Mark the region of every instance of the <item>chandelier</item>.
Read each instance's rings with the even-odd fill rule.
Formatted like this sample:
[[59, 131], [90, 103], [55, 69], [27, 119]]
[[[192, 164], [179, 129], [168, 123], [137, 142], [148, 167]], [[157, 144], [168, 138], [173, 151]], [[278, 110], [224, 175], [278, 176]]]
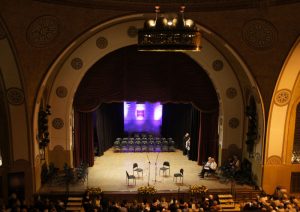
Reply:
[[199, 30], [196, 26], [193, 20], [184, 18], [184, 12], [185, 6], [181, 6], [180, 10], [178, 14], [164, 14], [160, 13], [160, 7], [156, 5], [155, 9], [156, 15], [155, 20], [153, 19], [146, 20], [144, 24], [144, 28], [138, 31], [138, 50], [141, 51], [201, 51], [201, 34]]

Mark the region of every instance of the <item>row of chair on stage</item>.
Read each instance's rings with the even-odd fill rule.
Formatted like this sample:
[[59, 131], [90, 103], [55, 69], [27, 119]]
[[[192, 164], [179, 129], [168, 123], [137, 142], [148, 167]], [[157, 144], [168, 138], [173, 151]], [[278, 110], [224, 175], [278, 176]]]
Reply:
[[[143, 178], [143, 169], [138, 166], [138, 163], [133, 163], [133, 169], [132, 174], [129, 174], [127, 170], [126, 173], [126, 182], [129, 186], [130, 185], [129, 182], [131, 179], [133, 182], [135, 186], [136, 184], [136, 179], [139, 178], [140, 178], [140, 172]], [[169, 161], [164, 161], [162, 166], [159, 169], [159, 174], [160, 176], [162, 172], [162, 176], [170, 176], [170, 165]], [[177, 184], [177, 178], [179, 178], [179, 182], [183, 183], [183, 176], [184, 170], [181, 168], [178, 173], [174, 173], [173, 178], [173, 182], [176, 182]]]
[[164, 143], [169, 144], [174, 142], [173, 139], [174, 138], [157, 137], [148, 137], [150, 138], [145, 137], [139, 138], [141, 137], [129, 137], [119, 138], [120, 137], [116, 138], [115, 142], [120, 142], [118, 143], [127, 142], [131, 142], [135, 143], [137, 142], [146, 143], [150, 142], [157, 143]]
[[114, 143], [114, 149], [115, 151], [130, 152], [138, 152], [157, 151], [170, 152], [175, 151], [175, 146], [174, 148], [175, 143], [173, 139], [171, 138], [165, 139], [167, 138], [117, 138]]

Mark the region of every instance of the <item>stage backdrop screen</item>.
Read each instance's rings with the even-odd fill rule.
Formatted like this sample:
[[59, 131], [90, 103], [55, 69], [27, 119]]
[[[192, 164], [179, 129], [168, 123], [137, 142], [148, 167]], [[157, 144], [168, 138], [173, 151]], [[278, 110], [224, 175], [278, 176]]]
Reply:
[[124, 131], [130, 134], [135, 133], [148, 133], [159, 136], [162, 123], [162, 107], [161, 103], [157, 102], [156, 103], [144, 102], [143, 103], [137, 102], [124, 102]]

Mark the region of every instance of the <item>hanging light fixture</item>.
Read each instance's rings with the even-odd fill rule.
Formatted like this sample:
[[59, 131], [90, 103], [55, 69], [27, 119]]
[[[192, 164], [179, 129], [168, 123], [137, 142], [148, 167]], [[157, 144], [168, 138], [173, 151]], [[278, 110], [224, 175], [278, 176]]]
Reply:
[[138, 50], [141, 51], [201, 51], [201, 34], [199, 30], [193, 20], [189, 19], [185, 19], [184, 14], [185, 6], [181, 6], [180, 10], [178, 14], [160, 14], [160, 7], [156, 5], [155, 9], [156, 15], [155, 19], [150, 19], [145, 21], [144, 28], [139, 30], [138, 35]]

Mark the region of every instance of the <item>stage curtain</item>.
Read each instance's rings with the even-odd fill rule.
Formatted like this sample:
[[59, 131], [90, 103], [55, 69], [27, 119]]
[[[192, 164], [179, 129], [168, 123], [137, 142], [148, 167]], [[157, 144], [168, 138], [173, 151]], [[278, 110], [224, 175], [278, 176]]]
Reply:
[[84, 112], [90, 112], [94, 110], [102, 103], [126, 101], [155, 102], [189, 103], [191, 102], [202, 112], [209, 112], [218, 110], [219, 105], [216, 91], [207, 73], [194, 60], [184, 53], [176, 52], [166, 52], [162, 53], [152, 52], [143, 52], [137, 51], [137, 46], [129, 46], [117, 50], [107, 55], [95, 63], [85, 75], [80, 83], [75, 95], [74, 101], [74, 105], [77, 111]]
[[[152, 52], [143, 52], [137, 51], [137, 45], [122, 48], [108, 54], [100, 60], [95, 63], [85, 75], [79, 85], [74, 97], [74, 107], [76, 112], [85, 112], [90, 113], [98, 108], [100, 104], [114, 102], [129, 101], [175, 103], [185, 104], [191, 103], [201, 112], [200, 119], [200, 130], [198, 136], [198, 162], [204, 158], [206, 158], [208, 154], [217, 156], [214, 151], [218, 149], [215, 145], [217, 126], [217, 119], [212, 114], [219, 110], [219, 105], [216, 91], [209, 77], [203, 68], [187, 55], [179, 52], [166, 52], [162, 53]], [[191, 111], [184, 113], [186, 117], [178, 117], [175, 119], [171, 116], [176, 114], [176, 109], [170, 111], [169, 119], [166, 123], [171, 124], [170, 128], [164, 131], [164, 136], [174, 138], [178, 148], [183, 150], [183, 137], [186, 132], [192, 132], [192, 147], [196, 146], [193, 142], [197, 141], [195, 125], [184, 123], [192, 120]], [[75, 134], [80, 134], [81, 129], [75, 126]], [[93, 140], [84, 140], [93, 146]], [[195, 154], [193, 151], [191, 159], [195, 159]], [[195, 123], [198, 117], [194, 117]], [[212, 121], [208, 118], [212, 116]], [[211, 151], [205, 151], [206, 148]]]
[[96, 131], [97, 139], [94, 140], [98, 143], [96, 143], [96, 147], [98, 148], [97, 155], [99, 156], [103, 155], [103, 153], [111, 147], [113, 146], [113, 142], [115, 141], [116, 137], [122, 137], [124, 128], [123, 105], [123, 103], [102, 103], [95, 113], [96, 117]]
[[195, 161], [199, 160], [198, 159], [199, 139], [199, 130], [201, 126], [200, 119], [200, 112], [198, 109], [191, 105], [190, 114], [190, 133], [191, 141], [190, 150], [190, 154], [189, 159]]
[[162, 136], [167, 137], [165, 138], [172, 137], [175, 142], [176, 149], [177, 148], [182, 150], [185, 148], [185, 144], [183, 140], [183, 138], [186, 132], [190, 132], [191, 127], [190, 124], [191, 119], [190, 118], [191, 104], [181, 104], [165, 103], [167, 104], [163, 104], [162, 123], [162, 130], [161, 132]]
[[87, 163], [90, 167], [94, 165], [94, 156], [93, 141], [93, 128], [92, 113], [86, 113], [76, 112], [75, 110], [74, 117], [74, 126], [76, 130], [75, 129], [74, 136], [74, 149], [73, 153], [74, 159], [74, 163], [75, 167], [78, 167], [81, 162]]
[[218, 162], [218, 112], [213, 112], [215, 113], [200, 113], [200, 126], [199, 135], [198, 156], [198, 164], [201, 165], [205, 160], [206, 162], [208, 157], [214, 157], [217, 162]]

